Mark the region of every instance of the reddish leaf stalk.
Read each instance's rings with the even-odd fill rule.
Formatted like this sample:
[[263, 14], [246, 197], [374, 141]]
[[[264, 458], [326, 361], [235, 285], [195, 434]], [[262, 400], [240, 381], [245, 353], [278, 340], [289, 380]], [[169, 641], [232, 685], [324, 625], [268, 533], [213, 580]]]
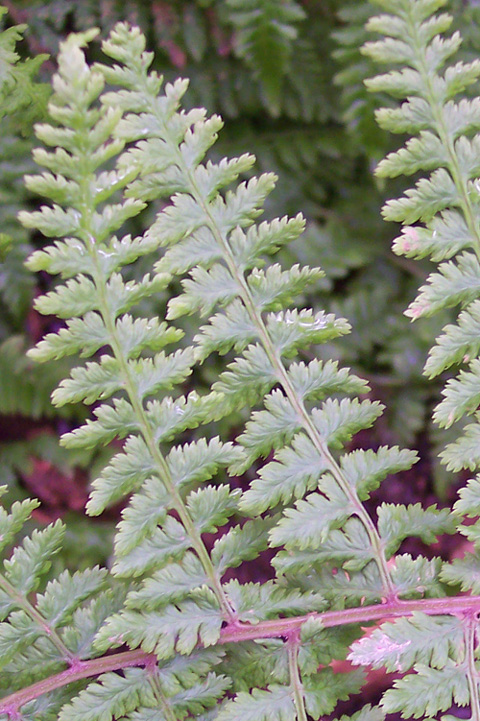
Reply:
[[[380, 604], [320, 613], [313, 613], [301, 616], [261, 622], [255, 625], [238, 622], [229, 624], [223, 628], [220, 635], [219, 644], [234, 643], [265, 638], [283, 637], [289, 639], [297, 637], [303, 623], [310, 618], [319, 619], [325, 628], [349, 624], [366, 622], [410, 615], [416, 611], [431, 615], [451, 615], [480, 614], [480, 596], [459, 596], [439, 598], [411, 600], [393, 600]], [[0, 714], [7, 714], [12, 720], [18, 718], [18, 711], [26, 703], [48, 692], [81, 679], [92, 677], [107, 672], [134, 666], [150, 666], [155, 655], [137, 649], [129, 651], [85, 661], [77, 661], [66, 670], [35, 683], [0, 700]]]

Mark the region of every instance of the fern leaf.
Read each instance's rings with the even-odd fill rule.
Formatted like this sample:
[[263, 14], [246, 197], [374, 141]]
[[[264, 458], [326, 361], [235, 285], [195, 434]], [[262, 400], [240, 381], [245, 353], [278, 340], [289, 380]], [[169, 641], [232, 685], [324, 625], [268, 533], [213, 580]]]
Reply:
[[277, 389], [271, 392], [265, 399], [265, 410], [253, 412], [251, 420], [247, 422], [245, 432], [239, 437], [239, 441], [248, 453], [241, 467], [236, 466], [230, 467], [230, 472], [234, 473], [246, 469], [260, 455], [267, 456], [272, 447], [276, 448], [284, 444], [286, 440], [291, 440], [296, 431], [301, 428], [301, 420], [289, 400]]
[[5, 577], [20, 594], [26, 596], [38, 587], [40, 577], [47, 572], [51, 564], [51, 556], [58, 552], [61, 546], [66, 527], [59, 521], [42, 530], [34, 530], [31, 536], [24, 539], [22, 545], [16, 547], [10, 558], [4, 561]]
[[418, 536], [427, 544], [435, 543], [437, 536], [447, 533], [454, 533], [456, 529], [454, 520], [447, 509], [438, 510], [435, 505], [423, 510], [419, 504], [407, 506], [383, 503], [378, 509], [378, 528], [385, 545], [387, 557], [389, 557], [397, 550], [404, 538], [411, 536]]
[[288, 549], [294, 547], [304, 550], [308, 548], [316, 548], [325, 542], [329, 535], [331, 530], [342, 526], [349, 516], [354, 513], [355, 507], [338, 487], [334, 480], [331, 476], [327, 475], [320, 480], [320, 488], [325, 495], [316, 493], [308, 495], [304, 500], [297, 501], [294, 509], [286, 509], [283, 517], [276, 527], [270, 532], [270, 541], [273, 546], [283, 546]]
[[363, 379], [349, 373], [349, 368], [339, 368], [337, 361], [325, 361], [314, 360], [309, 363], [292, 363], [288, 369], [288, 376], [298, 397], [303, 400], [322, 400], [327, 396], [337, 394], [359, 395], [368, 391], [368, 385]]
[[428, 279], [429, 284], [422, 287], [420, 295], [409, 307], [406, 314], [413, 319], [423, 316], [429, 316], [441, 309], [454, 306], [461, 302], [469, 302], [478, 296], [480, 284], [480, 266], [474, 255], [470, 253], [464, 253], [458, 257], [456, 265], [452, 260], [439, 266], [440, 272], [431, 274]]
[[279, 310], [292, 303], [294, 298], [303, 290], [307, 290], [309, 285], [315, 284], [324, 276], [324, 272], [318, 268], [301, 267], [297, 264], [293, 265], [288, 271], [282, 271], [280, 264], [273, 264], [265, 271], [253, 268], [247, 280], [256, 307], [261, 310], [272, 311]]
[[147, 672], [142, 669], [125, 669], [123, 676], [115, 673], [102, 674], [96, 682], [91, 684], [74, 699], [72, 703], [64, 707], [59, 716], [60, 721], [75, 718], [83, 718], [87, 721], [111, 721], [117, 717], [127, 714], [143, 704], [150, 705], [155, 703], [155, 696], [150, 678]]
[[296, 715], [291, 688], [287, 686], [278, 686], [272, 685], [265, 690], [255, 689], [250, 693], [242, 692], [236, 695], [235, 700], [222, 708], [218, 717], [220, 721], [295, 721]]
[[238, 268], [246, 270], [258, 266], [259, 260], [265, 255], [269, 255], [275, 252], [280, 248], [298, 238], [305, 229], [305, 220], [300, 213], [292, 218], [284, 217], [267, 222], [267, 221], [252, 226], [245, 231], [238, 227], [233, 230], [231, 236], [232, 251]]
[[444, 398], [437, 406], [434, 411], [434, 420], [439, 426], [447, 428], [464, 415], [473, 413], [477, 408], [480, 402], [480, 397], [478, 385], [479, 380], [480, 364], [479, 359], [474, 359], [469, 365], [469, 371], [460, 371], [456, 379], [450, 379], [442, 392]]
[[451, 661], [460, 662], [464, 652], [464, 636], [462, 623], [456, 617], [430, 617], [416, 611], [411, 618], [399, 619], [393, 623], [385, 623], [371, 634], [355, 642], [348, 657], [355, 664], [372, 666], [376, 668], [384, 667], [390, 672], [405, 671], [418, 663], [427, 665], [437, 669], [445, 668]]
[[22, 611], [15, 611], [9, 614], [8, 622], [0, 623], [0, 648], [1, 660], [0, 664], [3, 669], [15, 656], [19, 655], [46, 633], [35, 620]]
[[203, 315], [208, 315], [217, 303], [222, 305], [231, 302], [236, 296], [238, 292], [236, 285], [227, 270], [221, 264], [216, 264], [206, 272], [202, 267], [191, 270], [191, 278], [182, 282], [185, 291], [182, 295], [171, 299], [169, 303], [167, 318], [173, 320], [185, 314], [198, 310]]
[[196, 482], [209, 480], [217, 473], [218, 469], [240, 461], [242, 454], [241, 449], [229, 442], [223, 444], [217, 436], [207, 441], [201, 439], [195, 442], [172, 448], [168, 454], [167, 461], [175, 483], [179, 488]]
[[337, 318], [332, 314], [327, 314], [322, 311], [315, 313], [309, 309], [300, 311], [289, 310], [267, 315], [266, 325], [271, 337], [272, 343], [276, 350], [283, 356], [287, 358], [293, 354], [296, 349], [305, 347], [311, 344], [323, 343], [350, 332], [350, 326], [344, 318]]
[[439, 581], [439, 575], [441, 568], [441, 559], [437, 558], [429, 559], [420, 556], [414, 559], [408, 554], [396, 555], [396, 565], [392, 572], [392, 576], [400, 594], [406, 596], [411, 596], [418, 597], [419, 594], [442, 595], [442, 587]]
[[173, 708], [174, 712], [181, 716], [187, 713], [194, 714], [201, 719], [201, 713], [208, 709], [214, 710], [218, 703], [230, 686], [230, 681], [226, 676], [209, 673], [204, 680], [180, 691], [173, 697], [169, 700]]
[[[128, 514], [117, 541], [118, 547], [118, 553], [111, 571], [119, 577], [138, 576], [161, 567], [182, 557], [187, 549], [191, 547], [191, 541], [186, 537], [184, 526], [171, 516], [165, 514], [165, 509], [160, 505], [159, 507], [153, 506], [146, 520], [133, 529], [128, 520]], [[161, 529], [157, 524], [162, 523]]]
[[427, 228], [418, 225], [412, 226], [403, 226], [401, 235], [394, 240], [392, 248], [395, 253], [417, 258], [429, 256], [436, 262], [451, 258], [460, 251], [470, 247], [472, 240], [472, 236], [467, 224], [459, 211], [452, 209], [446, 209], [434, 217]]
[[193, 390], [187, 397], [180, 397], [175, 401], [168, 397], [161, 401], [153, 400], [148, 402], [146, 408], [147, 416], [155, 430], [155, 441], [169, 441], [177, 434], [188, 428], [194, 428], [201, 424], [222, 416], [221, 409], [221, 396], [214, 392], [204, 396], [200, 396]]
[[431, 349], [425, 365], [425, 372], [431, 378], [437, 375], [450, 367], [467, 361], [472, 357], [479, 356], [480, 346], [477, 341], [480, 330], [479, 322], [480, 318], [480, 304], [479, 300], [474, 300], [467, 308], [459, 314], [458, 325], [450, 324], [444, 327], [443, 334], [437, 338], [435, 346]]
[[305, 690], [305, 705], [308, 712], [312, 717], [318, 719], [321, 715], [331, 713], [335, 708], [339, 700], [347, 700], [350, 695], [358, 693], [364, 681], [364, 676], [362, 672], [355, 671], [344, 674], [335, 674], [332, 669], [328, 668], [321, 671], [314, 675], [307, 677], [303, 682], [303, 686]]
[[206, 486], [190, 493], [187, 497], [186, 502], [186, 506], [190, 512], [193, 523], [204, 532], [213, 533], [226, 523], [228, 519], [237, 509], [237, 505], [238, 493], [232, 492], [228, 485], [221, 485], [216, 487]]
[[257, 519], [253, 521], [248, 521], [242, 526], [235, 526], [225, 533], [221, 538], [216, 541], [212, 550], [212, 560], [218, 570], [222, 573], [227, 569], [238, 567], [242, 561], [255, 559], [260, 552], [266, 549], [268, 544], [268, 532], [276, 519]]
[[63, 436], [62, 443], [69, 448], [93, 448], [100, 442], [105, 444], [111, 441], [115, 436], [124, 437], [133, 431], [139, 431], [138, 423], [131, 405], [125, 399], [113, 399], [113, 406], [103, 405], [97, 408], [94, 413], [97, 418], [95, 421], [87, 420], [86, 424]]
[[2, 507], [0, 507], [0, 550], [2, 551], [10, 545], [11, 545], [16, 535], [23, 527], [25, 523], [30, 517], [33, 510], [39, 506], [39, 501], [29, 499], [21, 502], [15, 502], [12, 506], [9, 513]]
[[143, 584], [141, 590], [131, 592], [127, 598], [126, 605], [133, 608], [142, 607], [149, 610], [182, 600], [193, 590], [207, 585], [208, 578], [199, 560], [194, 554], [187, 552], [179, 563], [171, 563], [163, 569], [154, 572]]
[[466, 675], [462, 668], [452, 662], [442, 669], [435, 669], [419, 664], [416, 669], [416, 673], [394, 682], [394, 688], [387, 690], [382, 701], [382, 707], [386, 713], [393, 713], [397, 711], [418, 718], [424, 715], [433, 716], [439, 712], [448, 710], [454, 702], [462, 707], [468, 704], [470, 697]]
[[459, 498], [455, 503], [453, 509], [454, 514], [463, 515], [471, 517], [478, 515], [477, 510], [480, 509], [480, 479], [477, 477], [468, 481], [465, 487], [460, 489], [459, 494]]
[[298, 551], [292, 552], [280, 551], [272, 561], [278, 573], [284, 574], [301, 570], [307, 570], [316, 564], [320, 565], [329, 561], [339, 564], [347, 571], [358, 571], [363, 569], [368, 563], [374, 559], [374, 553], [371, 548], [368, 535], [362, 523], [356, 518], [349, 518], [341, 529], [335, 529], [331, 530], [327, 539], [321, 546], [314, 550]]
[[320, 610], [325, 607], [325, 600], [321, 594], [315, 593], [304, 594], [294, 589], [286, 589], [271, 582], [267, 582], [260, 585], [251, 583], [241, 585], [238, 581], [232, 580], [227, 585], [227, 593], [240, 620], [252, 623], [271, 618], [276, 618], [280, 614], [287, 616], [298, 615]]
[[[447, 469], [456, 472], [463, 468], [467, 468], [473, 471], [477, 468], [480, 463], [480, 457], [478, 453], [478, 444], [480, 437], [480, 428], [477, 422], [465, 426], [461, 437], [446, 446], [445, 450], [440, 453], [440, 456]], [[475, 417], [478, 422], [479, 418], [478, 412]]]
[[93, 596], [103, 589], [106, 579], [106, 570], [94, 566], [94, 568], [72, 574], [67, 571], [62, 572], [58, 578], [48, 583], [43, 594], [37, 595], [36, 602], [37, 608], [50, 626], [54, 628], [70, 623], [73, 612], [78, 608], [80, 603]]
[[248, 346], [241, 356], [228, 366], [228, 370], [224, 371], [213, 385], [213, 390], [226, 396], [229, 403], [238, 408], [242, 402], [252, 405], [267, 392], [271, 389], [276, 382], [276, 373], [265, 350], [258, 344]]
[[380, 447], [377, 451], [367, 450], [357, 450], [343, 456], [341, 460], [342, 469], [349, 484], [356, 488], [360, 499], [368, 498], [371, 491], [377, 488], [381, 482], [387, 475], [396, 473], [400, 471], [409, 469], [417, 460], [417, 454], [413, 451], [391, 447]]
[[[118, 525], [118, 532], [115, 538], [115, 549], [118, 557], [127, 555], [140, 543], [155, 531], [156, 527], [165, 521], [171, 500], [167, 490], [161, 480], [155, 477], [142, 479], [140, 483], [142, 490], [133, 496], [128, 506], [122, 510], [122, 519]], [[120, 487], [117, 492], [122, 495], [126, 488]], [[93, 508], [91, 504], [90, 511], [93, 516]], [[128, 479], [132, 480], [129, 474]]]
[[383, 410], [383, 405], [376, 401], [372, 402], [367, 400], [360, 401], [356, 398], [352, 400], [347, 398], [340, 401], [333, 399], [327, 399], [321, 407], [312, 411], [312, 420], [320, 435], [326, 444], [334, 448], [342, 447], [347, 442], [361, 429], [370, 427], [381, 414]]
[[141, 645], [144, 650], [153, 652], [160, 658], [168, 658], [176, 651], [182, 654], [190, 654], [199, 642], [206, 647], [215, 644], [218, 640], [222, 623], [222, 618], [214, 597], [210, 591], [205, 590], [202, 595], [196, 594], [195, 601], [186, 601], [176, 606], [167, 606], [161, 613], [149, 612], [142, 613], [126, 610], [110, 618], [97, 636], [96, 643], [98, 650], [127, 643], [133, 648]]
[[152, 457], [144, 440], [140, 437], [131, 435], [124, 442], [123, 453], [115, 455], [110, 462], [103, 470], [100, 476], [93, 484], [94, 488], [88, 503], [88, 510], [91, 515], [96, 515], [100, 513], [109, 505], [118, 500], [131, 491], [141, 488], [142, 484], [155, 472], [155, 465]]
[[202, 361], [215, 351], [223, 355], [232, 348], [237, 351], [241, 351], [258, 336], [258, 331], [241, 302], [234, 300], [225, 311], [213, 315], [209, 320], [209, 324], [200, 328], [200, 333], [196, 335], [194, 339], [196, 343], [195, 356], [197, 360]]
[[[428, 131], [421, 131], [418, 137], [407, 142], [406, 146], [395, 153], [390, 154], [378, 164], [376, 171], [379, 177], [395, 177], [399, 175], [410, 175], [416, 173], [419, 169], [428, 170], [437, 168], [448, 164], [448, 155], [446, 150], [437, 136]], [[367, 45], [367, 46], [370, 50], [372, 46]]]
[[302, 498], [306, 492], [315, 488], [321, 475], [327, 468], [325, 460], [305, 434], [299, 433], [294, 436], [290, 447], [280, 449], [274, 455], [275, 460], [263, 466], [259, 472], [259, 478], [253, 480], [248, 490], [244, 493], [240, 502], [240, 509], [246, 513], [259, 514], [281, 502], [287, 505], [292, 498]]

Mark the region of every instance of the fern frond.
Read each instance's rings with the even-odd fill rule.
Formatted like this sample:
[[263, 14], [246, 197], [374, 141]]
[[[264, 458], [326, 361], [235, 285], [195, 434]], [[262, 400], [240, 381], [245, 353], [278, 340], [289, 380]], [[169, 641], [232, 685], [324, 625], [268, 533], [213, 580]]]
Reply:
[[438, 669], [444, 668], [452, 660], [456, 662], [461, 661], [464, 652], [463, 643], [463, 628], [460, 620], [454, 617], [444, 618], [432, 618], [417, 612], [409, 619], [400, 619], [393, 623], [383, 624], [371, 634], [354, 643], [349, 658], [354, 664], [371, 665], [376, 668], [384, 666], [391, 672], [408, 670], [416, 663], [426, 664]]
[[[118, 126], [118, 137], [138, 144], [126, 153], [133, 163], [142, 167], [141, 175], [128, 186], [128, 196], [141, 199], [174, 195], [171, 204], [161, 211], [148, 234], [167, 249], [155, 270], [190, 273], [183, 283], [183, 293], [169, 303], [169, 319], [196, 312], [201, 315], [217, 312], [196, 338], [198, 359], [204, 360], [212, 350], [224, 354], [235, 348], [241, 354], [219, 377], [215, 385], [218, 417], [243, 404], [256, 408], [239, 441], [245, 452], [229, 463], [230, 472], [239, 472], [275, 447], [276, 459], [261, 472], [265, 482], [254, 484], [255, 502], [246, 493], [240, 507], [258, 515], [280, 504], [288, 507], [280, 523], [274, 518], [234, 527], [215, 543], [210, 559], [220, 575], [267, 546], [269, 529], [272, 544], [286, 542], [280, 535], [291, 517], [288, 508], [294, 497], [298, 497], [296, 526], [287, 532], [295, 546], [299, 529], [305, 532], [309, 504], [326, 503], [339, 496], [342, 517], [333, 516], [335, 528], [313, 530], [306, 543], [312, 549], [308, 563], [340, 565], [360, 579], [377, 567], [378, 579], [373, 596], [393, 594], [397, 577], [402, 594], [421, 593], [437, 585], [438, 563], [421, 570], [411, 558], [404, 557], [396, 573], [387, 571], [384, 542], [360, 503], [388, 473], [409, 467], [416, 456], [394, 449], [370, 455], [353, 454], [337, 461], [337, 454], [355, 432], [372, 424], [382, 410], [378, 403], [325, 397], [364, 391], [364, 384], [342, 372], [341, 379], [332, 365], [290, 363], [295, 354], [312, 344], [330, 340], [349, 330], [346, 322], [310, 310], [292, 311], [285, 307], [299, 287], [320, 274], [316, 271], [256, 270], [256, 245], [263, 252], [273, 250], [280, 242], [258, 244], [259, 231], [249, 232], [273, 183], [268, 175], [220, 195], [220, 172], [214, 164], [200, 165], [204, 153], [212, 144], [220, 127], [218, 120], [207, 121], [199, 111], [177, 116], [177, 140], [166, 130], [156, 82], [151, 81], [140, 61], [133, 62], [123, 48], [128, 43], [133, 56], [143, 50], [122, 26], [105, 45], [105, 51], [121, 64], [104, 71], [109, 82], [123, 86], [121, 106], [125, 116]], [[199, 600], [206, 592], [204, 570], [187, 550], [188, 543], [173, 540], [177, 531], [161, 537], [157, 529], [142, 538], [140, 547], [125, 541], [132, 551], [116, 560], [117, 572], [140, 574], [156, 566], [155, 575], [129, 597], [128, 609], [110, 619], [98, 638], [99, 649], [124, 640], [164, 656], [176, 651], [187, 652], [200, 640], [211, 644], [209, 613], [198, 611]], [[298, 450], [312, 447], [319, 460], [317, 469], [302, 470]], [[288, 474], [290, 486], [273, 491], [268, 472]], [[175, 108], [184, 86], [169, 86], [163, 104]], [[187, 497], [191, 519], [201, 534], [208, 528]], [[443, 514], [433, 527], [439, 534], [451, 526]], [[166, 598], [149, 603], [148, 596], [164, 585]], [[301, 500], [305, 493], [315, 489], [325, 470], [330, 473], [320, 483], [321, 492]], [[209, 510], [223, 522], [226, 508], [221, 505]], [[152, 402], [150, 419], [160, 422], [159, 405]], [[300, 464], [298, 480], [291, 480], [290, 465]], [[318, 713], [315, 692], [312, 685], [311, 710]], [[303, 551], [297, 547], [289, 562], [294, 565]], [[388, 548], [396, 548], [402, 537], [400, 533]], [[165, 510], [158, 509], [157, 523], [164, 516]], [[167, 599], [176, 603], [174, 617]], [[174, 557], [167, 563], [166, 546]], [[188, 620], [188, 634], [180, 619]], [[113, 93], [105, 102], [119, 99]], [[315, 526], [318, 512], [311, 515]], [[147, 140], [141, 133], [148, 127]], [[205, 495], [196, 490], [198, 500]]]
[[[377, 0], [386, 13], [371, 19], [367, 27], [385, 37], [364, 46], [364, 52], [376, 62], [404, 65], [366, 82], [370, 90], [384, 92], [402, 100], [401, 105], [377, 111], [377, 122], [391, 132], [413, 135], [402, 148], [379, 163], [377, 170], [379, 177], [392, 177], [426, 171], [431, 173], [419, 179], [399, 200], [388, 201], [384, 208], [384, 218], [403, 223], [402, 235], [394, 242], [394, 252], [417, 258], [428, 256], [440, 263], [438, 271], [431, 274], [405, 314], [413, 320], [459, 306], [461, 310], [455, 323], [447, 325], [431, 351], [424, 372], [431, 377], [453, 367], [456, 376], [447, 380], [442, 399], [434, 411], [434, 421], [444, 429], [472, 414], [475, 422], [463, 425], [456, 437], [440, 455], [447, 468], [456, 471], [465, 468], [476, 469], [479, 461], [478, 450], [477, 348], [475, 335], [476, 313], [479, 295], [477, 258], [480, 239], [478, 228], [478, 132], [480, 128], [477, 99], [456, 98], [480, 77], [480, 62], [451, 62], [462, 39], [458, 32], [445, 37], [453, 19], [446, 13], [435, 14], [445, 3], [441, 0], [402, 0], [398, 4], [388, 0]], [[401, 711], [416, 718], [424, 714], [431, 715], [447, 710], [454, 702], [462, 706], [471, 703], [473, 718], [478, 712], [478, 695], [475, 664], [478, 643], [467, 613], [459, 619], [457, 631], [463, 638], [436, 644], [428, 651], [428, 642], [416, 647], [414, 630], [405, 627], [405, 636], [401, 637], [403, 621], [396, 624], [397, 635], [377, 633], [375, 641], [366, 638], [357, 645], [358, 650], [376, 645], [380, 665], [400, 668], [406, 659], [409, 666], [413, 663], [415, 673], [406, 676], [384, 695], [382, 705], [386, 712]], [[465, 558], [443, 566], [440, 580], [466, 588], [476, 588], [476, 555], [467, 554]], [[410, 518], [409, 527], [417, 525], [416, 513], [421, 512], [417, 527], [429, 535], [429, 520], [433, 521], [432, 532], [440, 518], [434, 510], [404, 509], [399, 507], [392, 512]], [[472, 480], [455, 506], [457, 514], [476, 515], [478, 481]], [[459, 523], [459, 530], [477, 544], [478, 538], [476, 523], [470, 528]], [[379, 525], [387, 508], [379, 508]], [[461, 656], [452, 655], [453, 648], [461, 650]], [[457, 367], [468, 363], [468, 371]]]
[[[172, 560], [168, 541], [185, 525], [218, 596], [224, 613], [229, 613], [226, 600], [200, 535], [205, 529], [198, 531], [187, 502], [171, 474], [172, 469], [157, 443], [207, 418], [216, 398], [158, 399], [159, 395], [185, 380], [191, 372], [194, 356], [188, 348], [168, 355], [159, 349], [181, 337], [181, 332], [162, 323], [132, 317], [128, 312], [143, 299], [164, 288], [170, 277], [164, 273], [125, 282], [119, 270], [159, 246], [153, 229], [141, 239], [125, 236], [120, 241], [112, 234], [146, 206], [143, 200], [121, 197], [122, 191], [139, 172], [138, 161], [128, 167], [122, 152], [125, 141], [111, 136], [121, 120], [122, 108], [109, 106], [109, 94], [102, 94], [105, 83], [101, 66], [90, 70], [80, 49], [93, 35], [72, 36], [65, 44], [59, 58], [59, 74], [50, 112], [58, 127], [43, 125], [36, 131], [43, 142], [62, 146], [58, 151], [37, 150], [36, 161], [57, 172], [28, 178], [29, 188], [51, 198], [55, 205], [21, 216], [24, 224], [39, 228], [48, 236], [73, 236], [31, 256], [30, 267], [60, 274], [67, 281], [37, 301], [37, 309], [44, 313], [54, 313], [68, 320], [67, 327], [46, 337], [32, 354], [42, 361], [57, 357], [62, 344], [62, 354], [81, 351], [84, 356], [106, 346], [111, 352], [72, 371], [70, 378], [62, 382], [52, 397], [57, 406], [81, 400], [89, 404], [122, 393], [127, 395], [95, 408], [96, 420], [64, 436], [68, 447], [94, 447], [118, 437], [128, 436], [123, 450], [103, 472], [89, 507], [94, 514], [149, 481], [149, 494], [135, 497], [123, 520], [117, 548], [125, 559], [114, 566], [118, 573], [140, 573], [141, 544], [150, 543], [149, 535], [156, 530], [158, 543], [142, 558], [141, 569], [155, 559], [155, 567], [162, 564], [158, 546], [165, 538], [164, 560]], [[165, 504], [145, 516], [141, 503], [164, 497]], [[174, 128], [176, 101], [164, 106], [164, 120]], [[82, 167], [82, 180], [70, 180], [75, 165]], [[192, 543], [184, 540], [177, 548], [180, 559]], [[143, 38], [130, 34], [138, 51], [143, 53]], [[181, 524], [167, 514], [171, 509], [180, 514]], [[197, 150], [192, 139], [190, 153], [202, 152], [202, 139]], [[157, 93], [161, 82], [151, 76]], [[115, 159], [115, 169], [103, 168]], [[211, 472], [218, 466], [210, 459]], [[115, 71], [104, 67], [105, 75]], [[141, 526], [135, 521], [142, 514]], [[165, 531], [156, 527], [165, 523]], [[179, 98], [183, 91], [178, 85]]]

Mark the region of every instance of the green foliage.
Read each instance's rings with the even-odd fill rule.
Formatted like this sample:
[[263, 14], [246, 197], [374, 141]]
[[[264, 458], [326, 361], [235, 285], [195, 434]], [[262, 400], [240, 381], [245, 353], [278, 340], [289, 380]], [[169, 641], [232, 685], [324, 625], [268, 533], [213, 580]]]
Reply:
[[305, 14], [300, 5], [293, 0], [286, 2], [278, 3], [273, 0], [264, 0], [260, 3], [250, 0], [226, 0], [228, 20], [236, 30], [236, 51], [238, 56], [245, 59], [261, 82], [270, 108], [275, 116], [279, 113], [283, 77], [289, 69], [293, 46], [292, 42], [297, 36], [296, 23], [305, 19]]
[[[81, 546], [79, 531], [57, 519], [34, 528], [44, 509], [16, 489], [0, 513], [0, 621], [0, 718], [72, 721], [220, 719], [280, 721], [322, 719], [349, 698], [351, 714], [339, 720], [384, 721], [386, 714], [401, 712], [403, 718], [433, 717], [463, 705], [479, 720], [477, 600], [461, 594], [479, 591], [480, 477], [469, 480], [452, 509], [412, 502], [375, 504], [385, 478], [411, 472], [419, 453], [382, 442], [361, 449], [385, 408], [365, 380], [365, 358], [380, 348], [378, 360], [412, 386], [392, 396], [410, 426], [398, 435], [411, 439], [421, 428], [427, 393], [417, 371], [406, 368], [432, 343], [434, 324], [413, 336], [398, 318], [379, 333], [384, 307], [393, 318], [411, 281], [377, 248], [337, 257], [328, 283], [307, 243], [322, 234], [317, 218], [289, 217], [290, 201], [283, 204], [280, 218], [260, 220], [275, 213], [276, 173], [253, 175], [256, 158], [242, 149], [236, 157], [222, 157], [222, 119], [189, 101], [187, 80], [163, 81], [141, 29], [124, 21], [114, 25], [98, 51], [91, 26], [99, 8], [66, 4], [58, 23], [69, 16], [83, 27], [61, 43], [47, 117], [41, 117], [47, 92], [32, 81], [40, 60], [20, 61], [13, 50], [20, 31], [13, 27], [0, 36], [1, 78], [13, 101], [0, 94], [1, 111], [10, 122], [22, 112], [25, 136], [36, 118], [35, 170], [26, 175], [26, 189], [42, 203], [23, 200], [19, 218], [26, 231], [43, 236], [25, 265], [42, 278], [33, 313], [46, 317], [26, 358], [23, 339], [7, 336], [0, 346], [0, 411], [9, 415], [63, 421], [62, 445], [93, 474], [86, 514], [119, 518], [104, 567], [68, 562], [68, 533]], [[368, 89], [394, 97], [376, 116], [383, 130], [408, 136], [404, 146], [377, 164], [377, 178], [416, 175], [415, 186], [384, 205], [384, 218], [404, 224], [394, 252], [439, 263], [405, 313], [412, 319], [449, 313], [424, 370], [431, 378], [446, 373], [443, 398], [433, 411], [433, 421], [453, 435], [441, 458], [452, 470], [478, 469], [480, 379], [477, 336], [480, 270], [478, 264], [478, 101], [464, 94], [480, 75], [479, 60], [450, 61], [460, 47], [460, 34], [446, 35], [451, 23], [441, 0], [376, 0], [384, 14], [369, 19], [367, 29], [385, 37], [366, 43], [362, 52], [376, 63], [402, 66], [367, 81]], [[203, 2], [138, 4], [139, 20], [156, 13], [155, 33], [166, 17], [184, 19], [183, 41], [194, 64], [208, 61], [206, 20], [233, 32], [232, 51], [257, 83], [258, 103], [274, 117], [320, 119], [302, 88], [308, 72], [295, 74], [315, 35], [301, 2], [230, 0], [226, 3]], [[360, 705], [367, 677], [362, 669], [336, 668], [343, 661], [405, 674], [379, 696], [378, 706]], [[427, 546], [459, 530], [474, 550], [455, 561], [410, 552], [415, 537]], [[344, 11], [341, 62], [354, 62], [355, 23], [370, 12], [364, 3]], [[350, 132], [368, 158], [379, 158], [381, 142], [353, 122], [369, 109], [363, 102], [358, 116], [350, 114]], [[10, 468], [22, 468], [21, 452], [49, 453], [44, 438], [12, 450]], [[332, 278], [343, 278], [353, 292], [347, 300], [323, 295]], [[249, 569], [271, 557], [270, 579], [248, 580]], [[0, 244], [7, 265], [18, 249], [7, 233]], [[363, 77], [365, 65], [339, 77], [342, 83]], [[335, 214], [357, 206], [351, 198], [335, 204]], [[47, 3], [35, 23], [44, 24], [54, 4]], [[288, 107], [291, 84], [301, 98]], [[346, 277], [351, 267], [358, 268], [356, 281]], [[43, 364], [28, 377], [32, 360]], [[113, 2], [112, 19], [123, 11]], [[357, 85], [349, 98], [364, 96]]]

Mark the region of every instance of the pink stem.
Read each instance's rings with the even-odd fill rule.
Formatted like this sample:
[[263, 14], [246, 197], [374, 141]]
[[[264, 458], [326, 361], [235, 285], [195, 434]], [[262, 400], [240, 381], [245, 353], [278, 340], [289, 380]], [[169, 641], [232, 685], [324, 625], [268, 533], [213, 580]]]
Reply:
[[69, 668], [29, 686], [6, 697], [0, 701], [0, 714], [8, 714], [12, 720], [18, 717], [18, 709], [30, 701], [48, 692], [69, 684], [75, 681], [119, 669], [135, 666], [147, 665], [152, 655], [138, 649], [133, 651], [129, 651], [84, 661], [77, 661]]
[[[431, 615], [459, 615], [480, 613], [480, 596], [458, 596], [406, 601], [394, 599], [381, 604], [320, 613], [313, 613], [302, 616], [261, 622], [255, 625], [238, 622], [229, 624], [223, 628], [220, 635], [219, 644], [234, 643], [250, 640], [277, 637], [290, 638], [298, 634], [303, 623], [310, 618], [318, 619], [326, 627], [366, 622], [410, 615], [416, 611]], [[12, 721], [17, 718], [19, 709], [28, 702], [52, 690], [62, 687], [80, 679], [96, 676], [103, 673], [133, 666], [149, 666], [156, 657], [137, 649], [85, 661], [78, 661], [66, 670], [31, 685], [0, 700], [0, 714], [8, 714]]]
[[321, 613], [312, 613], [304, 616], [260, 622], [256, 625], [240, 623], [230, 624], [222, 629], [219, 642], [221, 644], [266, 638], [279, 637], [290, 637], [294, 632], [299, 630], [307, 619], [312, 618], [320, 620], [324, 627], [328, 627], [379, 620], [394, 617], [407, 616], [416, 611], [420, 611], [428, 615], [463, 615], [467, 612], [480, 613], [480, 596], [457, 596], [451, 597], [405, 601], [394, 599], [381, 604], [358, 607], [336, 611], [328, 611]]

